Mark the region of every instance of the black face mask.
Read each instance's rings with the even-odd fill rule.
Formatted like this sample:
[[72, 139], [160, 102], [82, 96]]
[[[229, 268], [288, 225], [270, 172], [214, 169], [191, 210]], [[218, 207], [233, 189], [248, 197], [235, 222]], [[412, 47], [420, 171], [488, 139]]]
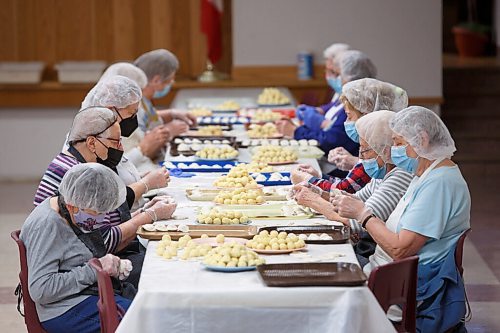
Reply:
[[97, 140], [107, 148], [107, 158], [104, 160], [99, 157], [94, 151], [95, 156], [96, 154], [96, 159], [97, 163], [101, 164], [115, 170], [117, 165], [119, 164], [122, 158], [124, 151], [120, 150], [110, 147], [107, 146], [98, 139], [96, 138]]
[[138, 127], [138, 123], [137, 114], [133, 116], [125, 119], [121, 118], [120, 126], [121, 132], [121, 136], [125, 137], [129, 137], [137, 128]]

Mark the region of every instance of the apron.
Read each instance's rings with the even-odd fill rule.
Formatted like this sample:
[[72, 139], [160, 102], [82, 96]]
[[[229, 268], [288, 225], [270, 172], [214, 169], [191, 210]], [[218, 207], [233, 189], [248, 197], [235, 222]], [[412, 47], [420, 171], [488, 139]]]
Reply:
[[[432, 170], [441, 162], [445, 159], [441, 158], [434, 161], [426, 171], [415, 181], [415, 185], [411, 187], [410, 191], [407, 192], [399, 202], [394, 210], [391, 214], [386, 222], [386, 226], [391, 232], [397, 233], [397, 230], [401, 217], [406, 209], [415, 191]], [[369, 263], [363, 268], [364, 274], [369, 274], [375, 267], [390, 263], [394, 260], [378, 245], [377, 245], [375, 249], [375, 253], [369, 258]]]

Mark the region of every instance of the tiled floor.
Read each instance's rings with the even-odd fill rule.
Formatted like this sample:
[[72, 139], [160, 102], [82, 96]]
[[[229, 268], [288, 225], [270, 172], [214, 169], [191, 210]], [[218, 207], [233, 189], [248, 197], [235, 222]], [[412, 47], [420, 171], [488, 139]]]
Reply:
[[[468, 331], [473, 333], [500, 332], [500, 241], [500, 226], [498, 222], [498, 203], [500, 203], [500, 177], [500, 168], [496, 165], [485, 165], [463, 164], [461, 168], [468, 182], [472, 196], [472, 226], [473, 230], [465, 245], [464, 253], [465, 279], [473, 314], [472, 320], [467, 325]], [[0, 258], [3, 268], [0, 273], [0, 326], [2, 332], [26, 332], [22, 317], [17, 314], [13, 291], [17, 283], [18, 266], [19, 268], [17, 249], [14, 243], [10, 238], [10, 232], [20, 227], [31, 208], [36, 183], [15, 184], [11, 183], [2, 183], [0, 187]]]

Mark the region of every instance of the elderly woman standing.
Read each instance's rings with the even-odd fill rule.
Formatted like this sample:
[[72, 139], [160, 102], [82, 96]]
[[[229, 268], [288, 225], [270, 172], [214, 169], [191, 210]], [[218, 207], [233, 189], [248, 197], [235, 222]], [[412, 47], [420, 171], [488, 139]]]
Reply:
[[[343, 107], [335, 108], [335, 112], [329, 113], [328, 118], [317, 112], [308, 112], [303, 115], [303, 119], [304, 125], [297, 127], [290, 121], [286, 120], [279, 121], [277, 124], [278, 129], [283, 135], [297, 139], [314, 139], [318, 141], [322, 150], [327, 152], [336, 147], [343, 147], [352, 154], [358, 154], [359, 144], [348, 137], [344, 128], [344, 123], [347, 117], [346, 113]], [[376, 77], [376, 68], [368, 57], [362, 52], [353, 50], [344, 52], [339, 55], [340, 75], [337, 79], [342, 81], [342, 84], [362, 78]]]
[[[343, 93], [341, 97], [341, 101], [345, 107], [346, 119], [344, 123], [345, 130], [348, 136], [355, 142], [360, 142], [356, 131], [355, 122], [362, 117], [370, 113], [380, 110], [388, 110], [396, 112], [406, 107], [408, 103], [408, 99], [406, 91], [392, 84], [374, 79], [366, 78], [347, 83], [342, 89]], [[365, 171], [358, 157], [354, 157], [342, 147], [338, 147], [333, 150], [335, 154], [340, 153], [343, 163], [347, 163], [343, 160], [349, 156], [353, 159], [349, 162], [354, 165], [349, 168], [350, 172], [344, 179], [327, 176], [321, 177], [321, 174], [310, 166], [306, 165], [300, 165], [297, 169], [292, 172], [292, 181], [296, 183], [307, 181], [325, 191], [329, 191], [336, 188], [351, 193], [357, 192], [370, 182], [371, 178]]]
[[374, 267], [417, 254], [419, 259], [417, 300], [422, 303], [417, 308], [417, 328], [423, 332], [441, 332], [458, 325], [465, 312], [463, 281], [455, 265], [454, 254], [457, 241], [463, 232], [470, 227], [470, 213], [471, 203], [468, 187], [458, 167], [451, 159], [456, 148], [448, 130], [440, 118], [430, 110], [417, 106], [412, 106], [396, 114], [390, 123], [393, 134], [393, 145], [391, 149], [391, 157], [396, 166], [416, 175], [404, 196], [386, 222], [382, 221], [369, 207], [360, 205], [359, 201], [347, 196], [336, 196], [332, 202], [341, 217], [357, 219], [378, 244], [375, 251], [364, 269], [368, 274]]
[[[61, 182], [58, 195], [48, 198], [32, 211], [21, 229], [20, 237], [26, 245], [28, 269], [28, 280], [30, 295], [36, 305], [36, 309], [43, 328], [48, 332], [100, 332], [100, 326], [97, 305], [98, 298], [95, 287], [97, 280], [96, 272], [88, 263], [91, 258], [98, 258], [105, 271], [112, 277], [122, 279], [126, 277], [132, 267], [128, 260], [123, 260], [111, 254], [107, 254], [101, 235], [94, 229], [94, 225], [100, 223], [105, 217], [106, 212], [115, 210], [125, 199], [126, 189], [119, 177], [107, 167], [93, 162], [74, 166], [64, 176]], [[131, 301], [119, 295], [115, 295], [116, 303], [127, 310]]]
[[[360, 162], [372, 180], [369, 184], [356, 193], [354, 197], [360, 200], [359, 204], [370, 208], [372, 212], [383, 221], [387, 220], [406, 191], [412, 179], [413, 175], [402, 169], [395, 166], [391, 158], [392, 132], [389, 126], [390, 120], [394, 117], [395, 112], [383, 110], [371, 113], [363, 117], [356, 122], [356, 127], [360, 140]], [[356, 219], [341, 218], [335, 211], [333, 206], [328, 201], [329, 195], [323, 198], [306, 187], [300, 185], [295, 187], [297, 191], [295, 198], [298, 203], [313, 208], [330, 220], [339, 221], [351, 227], [351, 232], [359, 241], [353, 246], [361, 264], [367, 264], [369, 256], [373, 254], [376, 245], [369, 235], [364, 232]]]

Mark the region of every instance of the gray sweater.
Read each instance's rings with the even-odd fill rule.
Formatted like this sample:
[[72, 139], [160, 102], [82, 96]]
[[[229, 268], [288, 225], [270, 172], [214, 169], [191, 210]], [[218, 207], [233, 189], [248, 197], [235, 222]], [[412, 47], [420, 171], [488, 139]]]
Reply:
[[88, 265], [88, 261], [93, 257], [90, 251], [77, 237], [65, 220], [55, 211], [50, 207], [49, 197], [32, 211], [22, 227], [20, 237], [26, 246], [27, 256], [29, 290], [31, 297], [36, 304], [38, 315], [41, 322], [46, 321], [61, 315], [71, 308], [90, 296], [83, 296], [69, 297], [77, 294], [97, 281], [96, 272]]

